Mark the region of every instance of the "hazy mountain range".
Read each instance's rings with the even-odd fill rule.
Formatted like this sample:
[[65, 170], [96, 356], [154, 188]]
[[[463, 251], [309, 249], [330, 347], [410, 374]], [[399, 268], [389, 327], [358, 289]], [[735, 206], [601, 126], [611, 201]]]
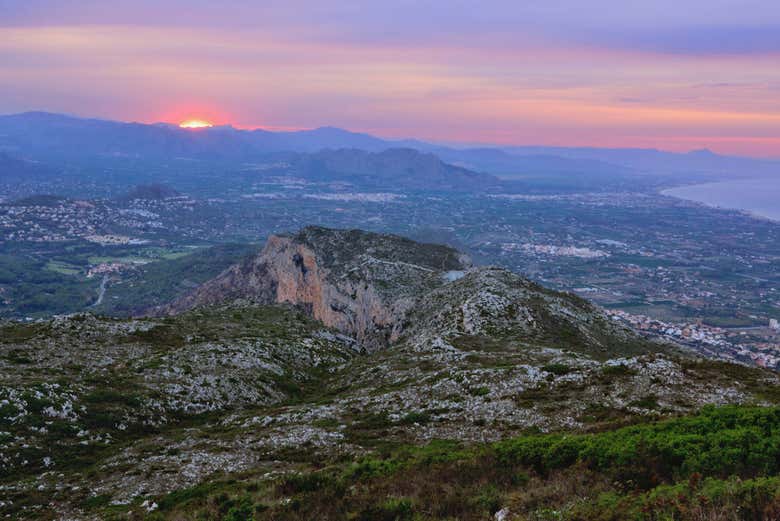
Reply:
[[[686, 182], [736, 176], [755, 177], [770, 176], [780, 172], [780, 161], [718, 155], [708, 150], [674, 153], [650, 149], [617, 149], [549, 147], [502, 147], [456, 148], [412, 140], [392, 141], [365, 134], [329, 127], [289, 132], [273, 132], [261, 129], [245, 130], [224, 126], [195, 130], [182, 129], [171, 124], [143, 124], [91, 119], [41, 112], [29, 112], [0, 117], [0, 153], [5, 154], [2, 170], [9, 171], [29, 167], [29, 163], [9, 164], [10, 158], [38, 161], [47, 165], [56, 165], [127, 159], [154, 161], [181, 159], [235, 163], [278, 157], [300, 166], [303, 171], [312, 174], [314, 166], [325, 166], [316, 174], [322, 179], [327, 173], [371, 176], [378, 172], [416, 188], [479, 187], [495, 185], [494, 178], [480, 177], [478, 173], [524, 182], [564, 178], [569, 182], [586, 177], [590, 183], [626, 179], [653, 174], [665, 183], [672, 181]], [[391, 156], [372, 155], [365, 152], [384, 152], [390, 149], [406, 149]], [[324, 150], [341, 150], [338, 154], [322, 155]], [[433, 176], [432, 184], [425, 182], [427, 174]], [[414, 155], [408, 150], [425, 153]]]

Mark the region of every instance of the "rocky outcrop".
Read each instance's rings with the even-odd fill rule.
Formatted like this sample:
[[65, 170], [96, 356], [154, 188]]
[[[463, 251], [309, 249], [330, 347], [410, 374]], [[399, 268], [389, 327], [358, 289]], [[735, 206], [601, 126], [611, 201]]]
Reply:
[[547, 289], [505, 269], [493, 267], [473, 267], [466, 256], [447, 246], [418, 243], [401, 237], [354, 230], [337, 230], [310, 226], [296, 234], [271, 236], [260, 254], [232, 267], [163, 310], [164, 314], [175, 314], [196, 307], [243, 299], [262, 304], [290, 303], [299, 306], [316, 319], [354, 338], [369, 352], [401, 340], [424, 350], [463, 337], [512, 338], [568, 347], [598, 355], [633, 355], [647, 350], [648, 346], [637, 335], [611, 322], [601, 310], [577, 296]]
[[407, 318], [409, 324], [403, 335], [412, 345], [423, 350], [461, 337], [490, 338], [492, 342], [519, 340], [585, 352], [592, 357], [627, 356], [663, 349], [661, 345], [649, 349], [648, 343], [629, 330], [613, 322], [597, 307], [576, 295], [550, 290], [505, 269], [493, 267], [481, 267], [469, 270], [456, 280], [430, 291], [414, 308]]
[[163, 314], [174, 314], [196, 307], [238, 299], [248, 299], [260, 304], [289, 303], [300, 306], [312, 316], [326, 324], [354, 337], [370, 351], [394, 341], [402, 331], [407, 313], [424, 294], [446, 283], [450, 273], [468, 269], [472, 265], [466, 256], [447, 246], [416, 243], [404, 238], [355, 230], [334, 230], [318, 227], [309, 227], [294, 235], [276, 235], [271, 237], [260, 254], [228, 269], [220, 275], [162, 310]]

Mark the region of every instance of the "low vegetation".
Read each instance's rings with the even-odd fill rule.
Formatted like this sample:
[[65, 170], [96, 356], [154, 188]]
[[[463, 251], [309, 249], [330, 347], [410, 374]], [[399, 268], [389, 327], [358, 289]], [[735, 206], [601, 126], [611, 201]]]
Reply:
[[590, 434], [531, 434], [492, 444], [465, 446], [455, 442], [436, 441], [423, 446], [400, 446], [356, 460], [332, 462], [319, 470], [291, 474], [276, 480], [260, 482], [250, 478], [224, 480], [167, 496], [160, 501], [159, 519], [235, 519], [230, 513], [240, 510], [244, 519], [273, 520], [347, 519], [388, 521], [441, 519], [486, 520], [504, 508], [511, 520], [703, 520], [730, 519], [751, 520], [776, 519], [780, 506], [780, 408], [733, 407], [708, 407], [695, 415]]

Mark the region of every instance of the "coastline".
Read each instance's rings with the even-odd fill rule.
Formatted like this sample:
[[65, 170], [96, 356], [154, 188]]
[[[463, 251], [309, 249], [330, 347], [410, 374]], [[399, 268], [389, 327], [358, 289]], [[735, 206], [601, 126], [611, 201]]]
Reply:
[[[751, 204], [750, 198], [743, 195], [752, 191], [744, 188], [755, 188], [752, 193], [759, 189], [756, 185], [765, 185], [768, 181], [764, 179], [751, 179], [747, 180], [726, 181], [685, 185], [664, 189], [658, 192], [661, 195], [699, 204], [705, 207], [722, 210], [733, 211], [755, 219], [780, 224], [780, 211], [766, 211], [766, 201], [762, 201], [757, 204]], [[778, 195], [776, 208], [780, 208], [780, 186], [774, 188]], [[740, 196], [735, 199], [733, 195]]]

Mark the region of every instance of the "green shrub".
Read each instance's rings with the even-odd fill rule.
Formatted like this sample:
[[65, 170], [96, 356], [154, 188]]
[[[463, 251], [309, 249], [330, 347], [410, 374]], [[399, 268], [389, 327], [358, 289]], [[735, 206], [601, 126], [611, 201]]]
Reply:
[[489, 517], [502, 508], [503, 496], [497, 487], [493, 484], [489, 484], [478, 490], [476, 495], [472, 497], [469, 501], [475, 510], [485, 512]]
[[399, 423], [403, 425], [420, 424], [425, 424], [431, 422], [431, 417], [429, 413], [423, 412], [413, 412], [407, 414], [400, 419]]
[[282, 495], [292, 495], [302, 493], [312, 492], [320, 489], [325, 485], [328, 480], [325, 476], [319, 473], [304, 473], [300, 474], [294, 474], [283, 479], [277, 488], [277, 492]]
[[553, 374], [559, 376], [565, 375], [570, 373], [573, 369], [565, 364], [559, 363], [553, 363], [542, 366], [542, 370]]
[[160, 500], [158, 508], [162, 511], [170, 510], [177, 506], [183, 505], [192, 502], [196, 502], [205, 501], [216, 489], [217, 485], [214, 483], [203, 483], [192, 487], [176, 491], [170, 493]]
[[[167, 516], [172, 503], [181, 519], [215, 518], [246, 519], [339, 519], [397, 521], [417, 519], [490, 519], [498, 509], [508, 505], [517, 517], [539, 521], [557, 519], [608, 521], [631, 519], [639, 521], [725, 519], [723, 513], [737, 513], [727, 519], [780, 519], [780, 408], [730, 406], [705, 408], [697, 415], [629, 426], [605, 432], [578, 434], [530, 434], [491, 444], [460, 444], [450, 441], [433, 441], [424, 446], [404, 445], [384, 450], [382, 455], [367, 456], [355, 462], [334, 461], [325, 470], [288, 476], [276, 486], [276, 493], [289, 499], [260, 509], [248, 499], [231, 499], [226, 492], [235, 493], [235, 484], [190, 489], [171, 494], [159, 504]], [[261, 486], [250, 500], [265, 493]]]
[[32, 364], [34, 361], [29, 355], [26, 350], [20, 348], [16, 348], [10, 350], [5, 356], [5, 358], [9, 363], [17, 365], [21, 365]]
[[486, 386], [479, 386], [481, 387], [470, 388], [469, 390], [469, 394], [479, 397], [488, 395], [490, 392], [490, 388]]
[[236, 501], [234, 505], [230, 507], [225, 516], [223, 521], [250, 521], [254, 520], [255, 507], [250, 498], [245, 497]]
[[139, 397], [134, 395], [112, 389], [107, 389], [96, 389], [84, 396], [84, 401], [93, 404], [120, 404], [133, 407], [137, 407], [141, 405], [142, 401]]
[[356, 421], [349, 428], [363, 430], [372, 430], [385, 429], [393, 426], [393, 422], [386, 413], [368, 413], [356, 419]]
[[607, 365], [602, 368], [602, 374], [605, 376], [610, 376], [615, 377], [636, 375], [637, 371], [624, 364], [617, 365]]
[[412, 502], [407, 499], [391, 499], [380, 505], [368, 507], [362, 510], [356, 517], [356, 521], [402, 521], [411, 520], [413, 515], [413, 509]]
[[82, 502], [82, 507], [86, 509], [93, 509], [103, 507], [109, 504], [111, 500], [111, 496], [107, 494], [102, 494], [100, 495], [90, 496]]
[[654, 409], [658, 408], [658, 403], [656, 395], [647, 395], [637, 400], [630, 402], [628, 405], [644, 409]]
[[543, 473], [562, 468], [581, 462], [594, 469], [611, 473], [619, 479], [648, 483], [685, 477], [695, 472], [719, 478], [733, 474], [745, 477], [777, 473], [780, 469], [780, 408], [719, 407], [706, 407], [699, 415], [618, 429], [614, 431], [596, 434], [527, 436], [497, 443], [495, 449], [499, 460], [510, 465], [522, 464], [531, 466]]

